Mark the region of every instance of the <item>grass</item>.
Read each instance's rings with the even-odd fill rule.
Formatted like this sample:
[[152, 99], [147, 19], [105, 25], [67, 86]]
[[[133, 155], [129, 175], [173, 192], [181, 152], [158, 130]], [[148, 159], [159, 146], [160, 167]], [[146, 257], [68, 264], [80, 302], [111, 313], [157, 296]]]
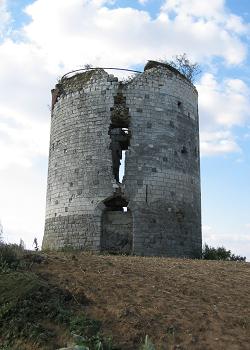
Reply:
[[[50, 283], [48, 279], [31, 270], [34, 263], [41, 264], [45, 259], [38, 253], [27, 252], [21, 247], [17, 245], [6, 244], [0, 243], [0, 342], [0, 350], [42, 349], [47, 350], [52, 350], [63, 345], [62, 333], [64, 333], [66, 340], [72, 338], [75, 344], [82, 350], [116, 350], [121, 348], [113, 346], [111, 337], [104, 337], [101, 330], [102, 325], [100, 321], [87, 317], [83, 310], [84, 305], [89, 301], [85, 298], [77, 298], [66, 289], [62, 289], [57, 286]], [[155, 349], [147, 337], [142, 349], [147, 350]]]
[[102, 322], [87, 318], [84, 314], [78, 316], [71, 319], [70, 324], [70, 329], [72, 334], [76, 335], [76, 345], [83, 345], [89, 349], [98, 350], [110, 350], [115, 349], [112, 344], [112, 338], [104, 338], [101, 334], [101, 323]]
[[249, 295], [250, 267], [249, 263], [242, 262], [170, 259], [156, 257], [114, 256], [72, 251], [62, 252], [32, 253], [18, 249], [14, 255], [10, 252], [2, 254], [0, 248], [0, 258], [4, 267], [0, 272], [0, 350], [52, 350], [64, 347], [68, 344], [77, 344], [81, 350], [137, 350], [190, 349], [194, 350], [205, 349], [248, 349], [250, 340]]
[[50, 320], [56, 323], [68, 323], [70, 313], [65, 306], [65, 293], [59, 289], [51, 286], [45, 281], [41, 279], [34, 273], [26, 271], [15, 271], [1, 275], [0, 286], [0, 331], [2, 340], [5, 346], [12, 346], [15, 350], [15, 344], [17, 340], [29, 341], [36, 346], [44, 345], [44, 349], [53, 349], [52, 345], [45, 346], [47, 342], [55, 336], [53, 329], [49, 325]]
[[[72, 338], [72, 333], [78, 339], [77, 344], [81, 345], [84, 350], [109, 350], [113, 349], [110, 339], [105, 339], [100, 332], [101, 322], [87, 318], [81, 310], [83, 305], [74, 299], [72, 294], [66, 289], [63, 289], [50, 283], [47, 279], [36, 273], [31, 271], [33, 264], [43, 262], [44, 258], [38, 254], [26, 252], [22, 247], [1, 243], [0, 248], [0, 350], [28, 349], [32, 348], [39, 349], [51, 350], [62, 346], [61, 334], [64, 333], [67, 339]], [[86, 302], [86, 299], [82, 298], [82, 303]]]
[[110, 339], [105, 339], [100, 332], [101, 322], [87, 318], [85, 314], [76, 310], [81, 306], [76, 305], [72, 295], [68, 292], [50, 284], [46, 281], [38, 277], [35, 273], [27, 271], [15, 271], [8, 273], [2, 274], [0, 281], [0, 337], [5, 347], [13, 349], [26, 349], [17, 344], [21, 342], [29, 343], [37, 349], [54, 349], [63, 345], [58, 342], [61, 332], [67, 333], [68, 337], [73, 334], [79, 338], [76, 344], [81, 345], [90, 350], [109, 350], [113, 349]]

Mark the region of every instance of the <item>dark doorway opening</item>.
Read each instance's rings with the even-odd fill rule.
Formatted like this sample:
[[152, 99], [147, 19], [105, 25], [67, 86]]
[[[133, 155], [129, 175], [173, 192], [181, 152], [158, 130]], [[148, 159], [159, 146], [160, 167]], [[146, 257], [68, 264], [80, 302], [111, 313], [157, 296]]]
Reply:
[[131, 254], [132, 250], [132, 246], [133, 236], [132, 238], [133, 223], [132, 214], [128, 207], [128, 203], [123, 197], [117, 196], [104, 202], [106, 208], [104, 210], [102, 217], [101, 249], [103, 251], [113, 254]]

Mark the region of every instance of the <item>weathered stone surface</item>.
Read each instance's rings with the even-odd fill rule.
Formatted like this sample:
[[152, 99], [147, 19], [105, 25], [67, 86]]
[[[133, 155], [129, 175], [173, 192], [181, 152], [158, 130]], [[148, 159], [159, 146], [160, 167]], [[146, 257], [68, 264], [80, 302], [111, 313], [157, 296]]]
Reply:
[[[122, 83], [102, 70], [96, 69], [61, 81], [53, 100], [47, 196], [46, 221], [43, 248], [59, 249], [66, 245], [89, 250], [106, 250], [136, 254], [190, 257], [199, 255], [201, 251], [201, 223], [198, 112], [197, 104], [198, 96], [195, 87], [185, 78], [175, 70], [171, 70], [166, 66], [154, 64], [143, 73], [138, 75], [127, 83]], [[126, 151], [125, 170], [123, 181], [119, 183], [118, 174], [122, 151]], [[128, 206], [131, 217], [129, 225], [124, 225], [122, 208]], [[109, 221], [116, 216], [115, 223], [120, 214], [120, 229]]]

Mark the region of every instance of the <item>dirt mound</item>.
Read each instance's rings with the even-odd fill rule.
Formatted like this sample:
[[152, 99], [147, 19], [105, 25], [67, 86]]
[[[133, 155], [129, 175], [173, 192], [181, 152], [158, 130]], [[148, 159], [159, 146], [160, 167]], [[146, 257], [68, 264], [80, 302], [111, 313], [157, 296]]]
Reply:
[[[207, 350], [222, 349], [235, 350], [249, 349], [250, 337], [250, 263], [245, 263], [138, 257], [97, 255], [84, 253], [47, 253], [46, 262], [40, 264], [34, 263], [31, 267], [31, 272], [47, 283], [63, 291], [62, 296], [67, 292], [71, 300], [69, 306], [74, 312], [81, 313], [100, 324], [101, 332], [105, 337], [112, 337], [115, 349], [134, 350], [139, 349], [147, 334], [157, 349], [193, 349]], [[19, 350], [27, 348], [19, 346]]]

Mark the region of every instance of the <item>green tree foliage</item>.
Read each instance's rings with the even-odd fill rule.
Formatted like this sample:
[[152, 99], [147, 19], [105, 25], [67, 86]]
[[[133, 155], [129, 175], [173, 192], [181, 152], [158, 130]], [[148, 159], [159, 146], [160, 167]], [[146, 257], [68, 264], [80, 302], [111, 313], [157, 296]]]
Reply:
[[218, 248], [211, 247], [206, 244], [205, 244], [202, 251], [202, 259], [207, 260], [215, 260], [234, 261], [246, 261], [246, 257], [243, 257], [239, 255], [236, 255], [232, 254], [230, 250], [227, 250], [223, 247], [216, 247]]

